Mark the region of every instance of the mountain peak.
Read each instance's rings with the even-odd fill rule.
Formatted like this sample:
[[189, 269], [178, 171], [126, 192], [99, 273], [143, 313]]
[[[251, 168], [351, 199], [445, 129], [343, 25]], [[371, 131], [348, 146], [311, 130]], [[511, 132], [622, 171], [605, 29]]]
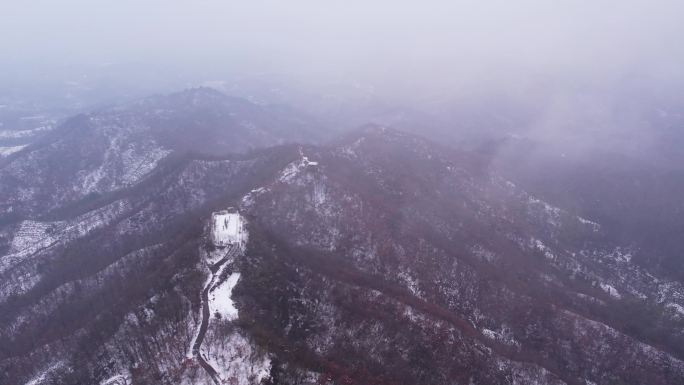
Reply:
[[225, 100], [229, 98], [227, 95], [213, 88], [205, 86], [198, 86], [200, 87], [189, 88], [173, 94], [169, 95], [171, 97], [189, 98], [193, 98], [199, 101], [202, 100]]

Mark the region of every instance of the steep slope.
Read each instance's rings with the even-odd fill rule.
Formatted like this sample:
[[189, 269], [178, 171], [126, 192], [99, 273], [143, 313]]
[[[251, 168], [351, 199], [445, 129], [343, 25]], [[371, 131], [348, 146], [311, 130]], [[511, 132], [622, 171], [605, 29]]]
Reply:
[[250, 329], [291, 361], [326, 372], [339, 383], [592, 383], [671, 383], [684, 375], [682, 343], [682, 284], [657, 278], [630, 262], [630, 251], [605, 239], [601, 225], [545, 203], [491, 172], [475, 156], [453, 153], [421, 139], [380, 128], [371, 128], [331, 149], [305, 149], [301, 159], [287, 167], [278, 180], [247, 197], [243, 204], [263, 236], [262, 243], [243, 270], [243, 283], [237, 287], [239, 305], [249, 303]]
[[[650, 162], [626, 155], [594, 150], [570, 150], [557, 145], [526, 139], [514, 139], [510, 138], [489, 146], [488, 152], [491, 156], [494, 167], [525, 188], [563, 207], [570, 207], [578, 212], [585, 213], [605, 225], [605, 231], [618, 242], [631, 245], [634, 250], [634, 262], [660, 275], [665, 274], [674, 279], [684, 280], [684, 263], [681, 257], [684, 253], [684, 249], [679, 236], [684, 230], [684, 205], [680, 195], [684, 188], [684, 173], [679, 162], [667, 163]], [[673, 135], [666, 140], [669, 147], [684, 142]]]

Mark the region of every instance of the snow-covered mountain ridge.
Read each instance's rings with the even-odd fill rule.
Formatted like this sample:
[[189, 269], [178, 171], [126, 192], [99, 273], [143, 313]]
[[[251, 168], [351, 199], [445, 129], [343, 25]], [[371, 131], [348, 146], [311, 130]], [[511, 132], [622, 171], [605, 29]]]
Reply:
[[[0, 230], [0, 383], [9, 383], [260, 384], [504, 384], [675, 383], [684, 376], [684, 289], [681, 283], [635, 263], [641, 254], [650, 252], [613, 237], [608, 224], [551, 203], [508, 180], [481, 154], [454, 150], [413, 135], [378, 126], [367, 126], [327, 145], [287, 144], [219, 157], [213, 148], [202, 154], [176, 146], [173, 137], [156, 133], [151, 121], [178, 122], [179, 109], [188, 108], [208, 120], [217, 105], [232, 104], [224, 96], [202, 91], [146, 101], [78, 119], [71, 136], [58, 137], [41, 148], [28, 148], [12, 155], [0, 171], [8, 197]], [[62, 174], [31, 174], [53, 163]], [[278, 144], [279, 140], [254, 141], [254, 148]], [[196, 130], [213, 131], [204, 119]], [[274, 132], [290, 130], [288, 120]], [[198, 135], [197, 143], [216, 137]]]

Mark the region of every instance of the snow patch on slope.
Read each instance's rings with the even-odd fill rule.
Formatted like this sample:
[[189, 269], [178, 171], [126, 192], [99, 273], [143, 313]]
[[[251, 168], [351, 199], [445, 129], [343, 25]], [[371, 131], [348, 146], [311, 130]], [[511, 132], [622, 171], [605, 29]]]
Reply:
[[0, 273], [10, 272], [11, 278], [0, 280], [0, 302], [12, 293], [21, 294], [31, 289], [41, 278], [40, 274], [21, 268], [22, 264], [37, 259], [44, 252], [56, 246], [86, 235], [96, 229], [106, 226], [119, 215], [129, 208], [129, 201], [121, 200], [96, 210], [89, 212], [69, 221], [43, 222], [27, 220], [21, 222], [12, 235], [8, 254], [0, 256]]
[[130, 383], [129, 378], [130, 377], [126, 376], [118, 374], [114, 376], [100, 382], [100, 385], [126, 385]]
[[232, 273], [225, 281], [217, 285], [209, 295], [209, 302], [210, 314], [214, 316], [218, 314], [224, 319], [230, 321], [234, 320], [238, 318], [238, 311], [231, 297], [233, 289], [237, 283], [240, 277], [240, 273]]
[[548, 203], [536, 198], [532, 196], [528, 196], [528, 203], [532, 206], [541, 207], [546, 216], [547, 222], [555, 226], [559, 226], [560, 224], [559, 220], [560, 216], [563, 211], [559, 208], [551, 205]]
[[76, 188], [85, 194], [96, 192], [109, 191], [132, 185], [151, 172], [163, 158], [170, 154], [171, 150], [161, 147], [153, 140], [145, 140], [137, 142], [130, 142], [128, 135], [141, 128], [133, 124], [125, 129], [119, 128], [105, 127], [104, 130], [112, 131], [112, 138], [104, 153], [102, 161], [97, 168], [80, 171]]
[[507, 345], [512, 346], [519, 347], [520, 343], [515, 339], [512, 332], [509, 328], [503, 326], [497, 331], [485, 328], [482, 329], [482, 334], [487, 338], [491, 340], [497, 341]]
[[667, 306], [666, 307], [673, 310], [681, 317], [683, 317], [684, 315], [684, 306], [674, 303], [669, 303], [665, 305]]
[[577, 216], [578, 221], [583, 224], [586, 225], [591, 226], [594, 232], [598, 232], [600, 229], [600, 225], [597, 223], [593, 221]]
[[552, 252], [550, 248], [544, 244], [541, 240], [533, 238], [532, 237], [531, 242], [532, 246], [537, 250], [543, 253], [545, 258], [546, 258], [550, 260], [554, 260], [556, 257]]
[[620, 294], [612, 285], [604, 283], [600, 282], [602, 283], [599, 283], [600, 288], [612, 297], [618, 299], [623, 298]]
[[13, 235], [10, 245], [9, 254], [2, 257], [0, 265], [0, 272], [4, 272], [25, 258], [41, 250], [62, 242], [83, 236], [95, 229], [105, 226], [115, 217], [128, 207], [128, 201], [116, 201], [108, 206], [89, 212], [70, 221], [43, 222], [30, 220], [22, 221]]
[[41, 126], [33, 129], [23, 130], [4, 130], [0, 131], [0, 139], [17, 139], [28, 138], [36, 135], [44, 131], [52, 130], [55, 127], [51, 125]]
[[0, 156], [8, 156], [19, 151], [20, 151], [28, 145], [18, 145], [16, 146], [12, 146], [0, 147]]
[[60, 362], [55, 363], [50, 366], [35, 376], [29, 381], [24, 385], [38, 385], [42, 384], [48, 379], [48, 375], [53, 371], [57, 369], [63, 365], [64, 363], [60, 361]]
[[319, 165], [319, 163], [315, 161], [310, 161], [308, 157], [304, 155], [300, 148], [300, 154], [301, 158], [297, 161], [295, 161], [287, 165], [280, 175], [278, 180], [285, 183], [290, 183], [299, 175], [301, 171], [309, 167], [314, 167]]
[[132, 147], [130, 147], [121, 154], [121, 160], [123, 165], [122, 182], [125, 185], [129, 185], [133, 184], [141, 179], [155, 168], [159, 162], [161, 160], [171, 153], [172, 151], [150, 144], [149, 148], [139, 149]]
[[261, 354], [249, 340], [239, 332], [236, 331], [223, 338], [219, 339], [211, 339], [209, 344], [203, 344], [202, 353], [206, 358], [207, 362], [219, 373], [219, 377], [227, 384], [244, 385], [258, 384], [270, 377], [271, 362], [267, 355]]
[[263, 187], [258, 188], [252, 190], [242, 198], [241, 203], [241, 207], [246, 209], [252, 206], [255, 202], [258, 197], [265, 192], [269, 190]]

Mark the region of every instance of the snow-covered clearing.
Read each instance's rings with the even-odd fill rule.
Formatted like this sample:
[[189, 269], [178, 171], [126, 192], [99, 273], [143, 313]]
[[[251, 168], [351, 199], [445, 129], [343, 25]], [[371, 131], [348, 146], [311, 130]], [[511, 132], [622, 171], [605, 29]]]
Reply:
[[217, 212], [212, 214], [212, 239], [215, 246], [226, 246], [235, 244], [244, 245], [247, 238], [242, 217], [239, 213], [226, 211]]

